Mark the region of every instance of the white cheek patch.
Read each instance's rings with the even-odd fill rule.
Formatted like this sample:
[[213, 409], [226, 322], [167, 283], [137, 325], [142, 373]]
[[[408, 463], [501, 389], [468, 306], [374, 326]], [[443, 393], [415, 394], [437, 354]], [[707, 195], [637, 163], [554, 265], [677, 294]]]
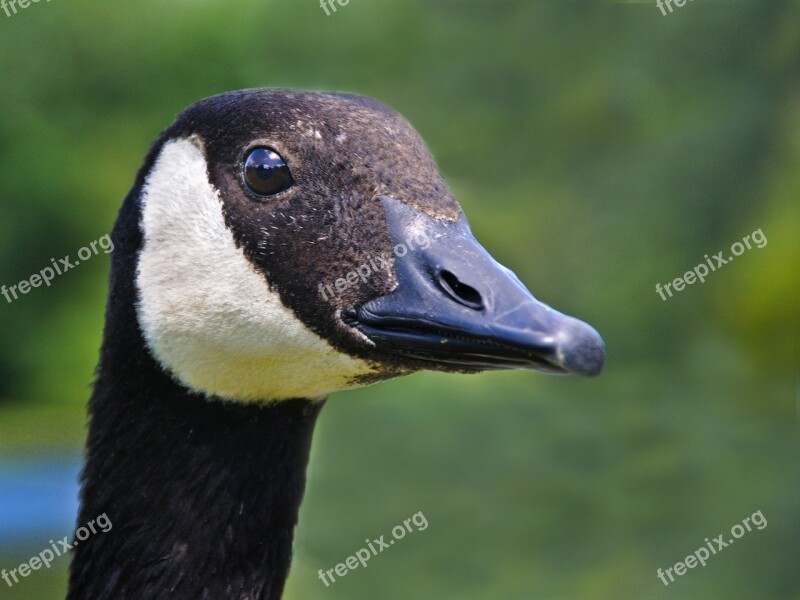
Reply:
[[166, 143], [143, 188], [142, 227], [144, 238], [137, 271], [138, 319], [146, 341], [153, 355], [179, 382], [193, 390], [231, 400], [264, 401], [294, 398], [320, 398], [335, 390], [351, 387], [352, 378], [372, 372], [368, 363], [339, 352], [305, 326], [281, 300], [237, 246], [224, 220], [220, 196], [208, 179], [206, 161], [197, 139], [183, 139]]

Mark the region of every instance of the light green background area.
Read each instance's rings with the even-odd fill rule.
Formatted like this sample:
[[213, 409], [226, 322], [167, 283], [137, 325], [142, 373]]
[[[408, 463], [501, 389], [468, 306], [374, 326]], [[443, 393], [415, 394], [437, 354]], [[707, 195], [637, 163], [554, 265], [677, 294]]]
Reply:
[[[314, 0], [171, 1], [127, 3], [52, 0], [0, 21], [0, 284], [14, 284], [107, 233], [149, 145], [179, 110], [201, 97], [236, 88], [274, 86], [349, 91], [372, 95], [403, 113], [424, 136], [482, 243], [548, 304], [592, 323], [608, 345], [607, 367], [600, 379], [586, 380], [521, 372], [454, 376], [424, 374], [331, 397], [319, 421], [286, 599], [586, 600], [655, 599], [800, 600], [800, 490], [797, 389], [800, 277], [800, 3], [787, 1], [691, 2], [664, 18], [653, 2], [640, 4], [505, 0], [353, 0], [328, 17]], [[85, 409], [102, 329], [108, 259], [102, 254], [9, 305], [0, 297], [0, 462], [22, 454], [58, 455], [81, 451]], [[316, 577], [420, 509], [430, 523], [327, 589]], [[655, 575], [759, 509], [769, 522], [665, 588]], [[768, 240], [665, 302], [655, 292], [656, 283], [665, 284], [759, 228]], [[0, 598], [56, 599], [65, 595], [66, 561], [9, 591], [0, 581]], [[0, 567], [11, 568], [47, 545], [47, 538], [0, 549]]]

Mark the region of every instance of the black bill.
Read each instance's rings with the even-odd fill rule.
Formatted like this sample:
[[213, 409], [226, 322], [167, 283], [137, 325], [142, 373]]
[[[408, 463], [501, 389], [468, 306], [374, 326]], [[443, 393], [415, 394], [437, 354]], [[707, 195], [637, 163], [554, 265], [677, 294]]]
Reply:
[[493, 259], [473, 236], [464, 218], [456, 222], [439, 221], [389, 197], [383, 197], [391, 243], [415, 247], [402, 256], [395, 252], [395, 272], [398, 284], [392, 292], [346, 312], [344, 319], [364, 334], [383, 352], [430, 362], [460, 370], [527, 369], [592, 376], [600, 373], [604, 360], [604, 343], [595, 329], [580, 320], [562, 314], [535, 299], [514, 273]]

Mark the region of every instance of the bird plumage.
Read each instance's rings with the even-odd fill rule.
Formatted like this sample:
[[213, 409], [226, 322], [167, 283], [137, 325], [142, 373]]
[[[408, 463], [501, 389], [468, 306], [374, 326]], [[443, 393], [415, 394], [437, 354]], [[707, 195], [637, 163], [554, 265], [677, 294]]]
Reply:
[[[290, 563], [292, 537], [302, 496], [314, 423], [328, 393], [426, 369], [471, 373], [491, 368], [524, 368], [595, 375], [602, 365], [603, 345], [595, 330], [536, 301], [512, 273], [500, 265], [479, 245], [423, 142], [401, 116], [373, 100], [359, 96], [285, 90], [243, 90], [203, 100], [184, 111], [153, 145], [120, 211], [112, 235], [114, 243], [104, 337], [92, 398], [79, 523], [107, 514], [115, 529], [75, 547], [68, 600], [230, 599], [275, 600], [280, 598]], [[378, 255], [386, 266], [330, 295], [318, 293], [321, 283], [337, 281]], [[427, 234], [431, 242], [400, 256], [398, 242]]]

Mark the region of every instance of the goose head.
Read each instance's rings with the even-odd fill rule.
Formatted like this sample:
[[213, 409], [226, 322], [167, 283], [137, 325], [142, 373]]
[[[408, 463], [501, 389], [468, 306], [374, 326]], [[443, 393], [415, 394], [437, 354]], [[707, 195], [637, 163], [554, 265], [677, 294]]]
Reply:
[[598, 374], [603, 364], [604, 344], [595, 329], [538, 301], [512, 271], [499, 264], [475, 239], [464, 215], [419, 136], [400, 115], [374, 100], [355, 95], [273, 90], [247, 90], [207, 98], [184, 111], [158, 141], [142, 174], [139, 227], [143, 238], [136, 265], [136, 313], [140, 330], [150, 352], [175, 381], [206, 396], [241, 402], [324, 397], [329, 393], [427, 369], [454, 372], [476, 372], [491, 369], [531, 369], [555, 373]]

